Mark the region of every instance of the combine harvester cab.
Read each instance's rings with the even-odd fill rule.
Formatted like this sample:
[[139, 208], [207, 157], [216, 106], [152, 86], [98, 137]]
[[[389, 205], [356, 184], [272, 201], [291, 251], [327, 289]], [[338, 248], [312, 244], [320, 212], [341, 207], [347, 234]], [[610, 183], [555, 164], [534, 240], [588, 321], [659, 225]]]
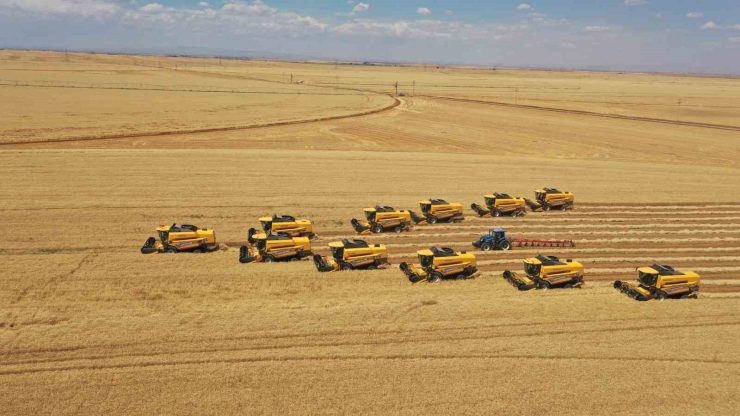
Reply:
[[243, 246], [240, 249], [239, 261], [244, 264], [261, 262], [298, 261], [312, 255], [311, 244], [308, 237], [293, 237], [286, 233], [280, 233], [276, 235], [267, 235], [263, 233], [249, 235], [253, 243], [253, 247]]
[[482, 236], [477, 240], [472, 243], [473, 246], [483, 251], [498, 250], [508, 251], [512, 248], [512, 244], [508, 237], [506, 237], [506, 231], [502, 228], [491, 228], [488, 233]]
[[489, 216], [494, 217], [498, 217], [504, 215], [508, 215], [512, 217], [516, 217], [521, 215], [525, 215], [526, 211], [526, 202], [524, 198], [514, 198], [506, 194], [494, 193], [485, 195], [484, 194], [485, 208], [477, 204], [473, 203], [470, 207], [481, 217]]
[[659, 300], [683, 298], [688, 298], [697, 299], [700, 286], [700, 276], [696, 273], [691, 271], [685, 272], [680, 272], [667, 265], [663, 265], [653, 264], [652, 266], [638, 268], [638, 284], [634, 285], [626, 282], [618, 281], [614, 281], [614, 288], [631, 297], [639, 301]]
[[417, 252], [420, 265], [419, 269], [404, 262], [399, 265], [400, 270], [405, 274], [411, 283], [416, 283], [424, 281], [431, 283], [436, 283], [445, 279], [457, 279], [459, 280], [473, 278], [480, 274], [478, 270], [475, 255], [464, 252], [456, 253], [452, 248], [441, 248], [434, 246], [427, 250], [421, 250]]
[[411, 230], [412, 221], [411, 212], [404, 210], [396, 210], [392, 207], [378, 205], [373, 208], [365, 208], [364, 210], [366, 221], [354, 219], [351, 220], [352, 225], [356, 232], [361, 235], [366, 235], [372, 233], [380, 233], [386, 231], [392, 231], [398, 233]]
[[418, 216], [412, 212], [411, 215], [413, 220], [417, 225], [434, 224], [444, 221], [450, 223], [459, 222], [464, 220], [462, 204], [458, 203], [448, 203], [446, 200], [430, 198], [429, 200], [419, 201], [420, 205], [422, 216]]
[[329, 245], [332, 255], [329, 259], [317, 254], [313, 256], [314, 264], [319, 272], [326, 272], [356, 270], [372, 270], [387, 267], [388, 263], [388, 255], [387, 248], [383, 245], [378, 244], [370, 245], [365, 241], [360, 239], [344, 239], [343, 241], [337, 242], [331, 242]]
[[562, 192], [556, 189], [544, 187], [546, 188], [535, 190], [535, 201], [526, 199], [525, 201], [532, 211], [548, 211], [552, 209], [559, 209], [563, 211], [574, 208], [574, 195], [569, 192]]
[[524, 268], [525, 274], [523, 275], [508, 270], [503, 273], [504, 279], [520, 290], [525, 291], [534, 289], [547, 290], [554, 288], [575, 288], [583, 286], [583, 275], [584, 269], [583, 265], [579, 262], [571, 260], [562, 261], [556, 257], [550, 256], [539, 255], [534, 258], [529, 258], [524, 260]]
[[173, 224], [170, 226], [161, 225], [156, 230], [160, 240], [158, 242], [155, 237], [149, 237], [141, 249], [141, 254], [166, 253], [178, 253], [183, 252], [202, 253], [216, 250], [218, 247], [216, 240], [215, 231], [204, 228], [202, 229], [192, 225], [185, 224], [181, 225]]
[[296, 220], [293, 216], [275, 214], [271, 217], [263, 217], [259, 219], [264, 233], [269, 234], [276, 233], [274, 234], [283, 233], [288, 234], [293, 237], [303, 237], [314, 238], [313, 225], [310, 220]]

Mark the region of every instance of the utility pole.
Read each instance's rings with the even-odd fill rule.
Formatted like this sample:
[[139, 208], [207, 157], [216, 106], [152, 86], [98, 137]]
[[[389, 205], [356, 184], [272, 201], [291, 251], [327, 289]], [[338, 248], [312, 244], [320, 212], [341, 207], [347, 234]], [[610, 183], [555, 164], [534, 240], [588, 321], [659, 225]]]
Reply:
[[290, 82], [292, 85], [293, 81], [293, 74], [290, 74]]
[[412, 95], [415, 95], [415, 80], [413, 80], [412, 85]]
[[395, 95], [398, 96], [398, 82], [395, 82], [394, 87], [395, 85]]
[[678, 98], [677, 103], [678, 107], [676, 116], [676, 120], [677, 122], [679, 121], [680, 107], [682, 102], [682, 98]]

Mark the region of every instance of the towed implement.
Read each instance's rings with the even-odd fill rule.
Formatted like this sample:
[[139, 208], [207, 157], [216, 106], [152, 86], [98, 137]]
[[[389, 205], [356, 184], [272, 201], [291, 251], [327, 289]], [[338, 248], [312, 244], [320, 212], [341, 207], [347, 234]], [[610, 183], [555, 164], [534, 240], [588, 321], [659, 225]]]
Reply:
[[399, 265], [400, 269], [407, 277], [411, 283], [417, 283], [423, 281], [430, 283], [436, 283], [444, 279], [464, 279], [473, 278], [480, 273], [477, 268], [475, 255], [462, 252], [458, 254], [452, 248], [441, 248], [434, 246], [427, 250], [421, 250], [417, 252], [420, 265], [419, 269], [404, 262]]
[[524, 198], [514, 198], [506, 194], [495, 193], [484, 195], [485, 208], [477, 204], [473, 203], [470, 207], [481, 217], [489, 216], [494, 217], [498, 217], [504, 215], [508, 215], [515, 217], [526, 214], [526, 202]]
[[507, 270], [503, 274], [504, 279], [520, 290], [525, 291], [535, 289], [546, 290], [557, 287], [568, 288], [580, 287], [583, 283], [583, 265], [579, 262], [571, 260], [562, 261], [556, 257], [550, 256], [539, 255], [534, 258], [529, 258], [524, 260], [524, 275]]
[[354, 219], [351, 220], [352, 225], [357, 233], [363, 235], [373, 233], [380, 233], [384, 231], [392, 231], [398, 233], [405, 231], [410, 231], [412, 220], [410, 211], [402, 210], [396, 210], [392, 207], [377, 205], [373, 208], [365, 208], [364, 210], [366, 221]]
[[680, 272], [667, 265], [663, 265], [653, 264], [652, 266], [638, 268], [638, 284], [636, 285], [620, 281], [615, 281], [613, 285], [616, 289], [638, 301], [663, 300], [670, 298], [697, 298], [700, 285], [700, 276], [696, 273], [691, 271], [685, 272]]
[[341, 270], [354, 270], [358, 269], [371, 270], [387, 266], [388, 262], [388, 255], [387, 248], [383, 245], [378, 244], [370, 245], [365, 241], [360, 239], [345, 239], [342, 241], [329, 243], [332, 255], [329, 259], [317, 254], [313, 256], [314, 264], [319, 272], [331, 272]]
[[568, 209], [572, 209], [574, 204], [574, 195], [569, 192], [562, 192], [554, 188], [546, 188], [535, 190], [535, 201], [527, 199], [525, 201], [532, 211], [548, 211], [551, 209], [559, 209], [564, 211]]
[[158, 242], [155, 237], [149, 237], [141, 249], [141, 254], [191, 252], [198, 253], [213, 251], [218, 248], [216, 241], [215, 232], [206, 228], [201, 229], [193, 225], [184, 224], [182, 225], [173, 224], [169, 226], [160, 225], [156, 230], [160, 240]]
[[263, 230], [265, 234], [278, 233], [284, 233], [294, 237], [303, 237], [314, 238], [313, 227], [312, 222], [308, 220], [297, 220], [292, 216], [275, 214], [271, 217], [263, 217], [259, 219]]
[[250, 241], [253, 245], [252, 247], [244, 246], [240, 247], [240, 254], [239, 261], [242, 263], [248, 263], [288, 261], [297, 261], [312, 255], [310, 242], [308, 237], [293, 237], [286, 233], [279, 233], [276, 235], [267, 235], [263, 233], [253, 234], [250, 229]]
[[445, 221], [449, 223], [458, 222], [464, 220], [462, 204], [458, 203], [448, 203], [446, 200], [431, 198], [428, 200], [420, 201], [420, 206], [422, 213], [421, 217], [412, 212], [410, 212], [412, 220], [418, 225], [435, 224], [441, 221]]

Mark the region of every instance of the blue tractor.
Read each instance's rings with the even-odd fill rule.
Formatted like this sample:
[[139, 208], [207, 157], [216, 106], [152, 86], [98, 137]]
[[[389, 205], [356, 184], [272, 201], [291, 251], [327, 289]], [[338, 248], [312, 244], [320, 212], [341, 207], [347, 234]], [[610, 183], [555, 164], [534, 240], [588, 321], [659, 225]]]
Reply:
[[482, 236], [476, 241], [472, 243], [473, 246], [483, 251], [498, 250], [506, 251], [512, 249], [512, 242], [506, 235], [506, 231], [501, 228], [494, 228], [489, 230], [489, 233]]

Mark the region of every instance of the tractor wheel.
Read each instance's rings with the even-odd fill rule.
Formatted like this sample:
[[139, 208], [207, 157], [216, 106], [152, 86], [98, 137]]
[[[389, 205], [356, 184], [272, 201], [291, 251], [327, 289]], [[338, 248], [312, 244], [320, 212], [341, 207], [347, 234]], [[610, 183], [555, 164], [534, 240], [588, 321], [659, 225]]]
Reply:
[[297, 257], [293, 257], [289, 260], [292, 262], [296, 262], [301, 260], [300, 256], [295, 256]]
[[492, 247], [490, 243], [483, 243], [481, 246], [481, 250], [484, 251], [489, 251], [493, 248]]
[[165, 249], [165, 253], [170, 254], [178, 253], [178, 250], [174, 247], [170, 246]]
[[347, 263], [342, 263], [340, 267], [340, 270], [343, 271], [349, 271], [353, 270], [353, 266], [351, 264]]
[[507, 251], [511, 249], [511, 243], [508, 241], [504, 241], [500, 243], [499, 248], [504, 251]]
[[655, 299], [659, 301], [662, 301], [667, 299], [668, 297], [667, 293], [659, 290], [655, 294]]
[[550, 205], [546, 203], [543, 203], [542, 206], [542, 210], [545, 211], [549, 211], [550, 209]]
[[401, 226], [397, 226], [394, 228], [394, 232], [397, 233], [401, 233], [403, 229], [402, 228]]
[[371, 264], [366, 267], [366, 270], [373, 270], [377, 269], [377, 266], [375, 264]]
[[198, 254], [202, 253], [202, 249], [198, 248], [193, 250], [192, 249], [192, 253], [196, 253]]
[[561, 206], [560, 209], [562, 211], [566, 211], [568, 208], [568, 204], [565, 204]]
[[380, 233], [383, 231], [383, 227], [379, 224], [374, 224], [372, 227], [372, 232], [378, 234], [376, 233]]
[[454, 217], [451, 217], [446, 221], [451, 224], [455, 222], [455, 217], [453, 216]]
[[570, 283], [569, 284], [565, 284], [563, 287], [563, 288], [568, 289], [570, 289], [574, 287], [574, 285]]
[[428, 223], [431, 224], [436, 224], [438, 222], [438, 218], [434, 216], [429, 216], [427, 220]]
[[440, 282], [443, 278], [443, 276], [441, 273], [437, 272], [431, 272], [428, 277], [427, 279], [429, 283], [436, 283]]
[[271, 263], [276, 262], [276, 258], [274, 256], [270, 255], [265, 255], [262, 261], [265, 263]]
[[496, 209], [494, 209], [491, 214], [494, 217], [500, 217], [502, 213], [500, 210]]
[[518, 217], [519, 213], [518, 211], [514, 211], [511, 213], [511, 217], [515, 217], [514, 218]]
[[543, 290], [548, 290], [552, 287], [550, 283], [546, 281], [542, 281], [537, 285], [538, 289]]

